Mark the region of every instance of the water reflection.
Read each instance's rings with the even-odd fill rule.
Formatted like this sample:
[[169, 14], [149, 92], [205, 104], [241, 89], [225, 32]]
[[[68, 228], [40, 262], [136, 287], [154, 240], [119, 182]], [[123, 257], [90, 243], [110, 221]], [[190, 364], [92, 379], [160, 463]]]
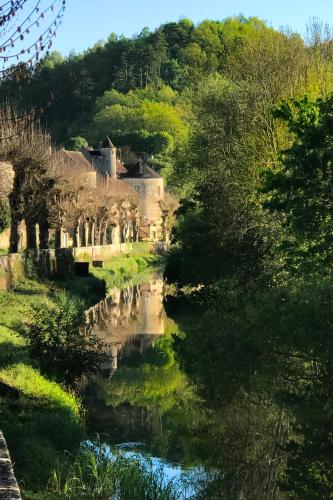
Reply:
[[89, 328], [104, 342], [108, 359], [104, 367], [104, 376], [98, 377], [90, 387], [86, 395], [86, 402], [89, 409], [90, 430], [92, 434], [98, 434], [110, 449], [125, 448], [130, 453], [141, 454], [142, 458], [150, 457], [154, 463], [162, 467], [167, 478], [179, 478], [184, 471], [195, 471], [201, 460], [194, 460], [195, 454], [187, 451], [191, 445], [187, 428], [191, 432], [191, 422], [196, 422], [195, 413], [191, 405], [195, 403], [195, 397], [174, 356], [172, 335], [177, 332], [177, 325], [166, 316], [163, 303], [164, 295], [164, 284], [161, 274], [154, 273], [142, 284], [127, 287], [122, 290], [113, 290], [108, 297], [88, 312]]
[[161, 273], [155, 273], [150, 275], [149, 281], [138, 285], [130, 285], [121, 290], [113, 289], [105, 299], [90, 309], [87, 313], [87, 321], [89, 330], [103, 341], [107, 359], [102, 368], [112, 374], [118, 367], [118, 361], [122, 356], [124, 349], [137, 351], [142, 354], [147, 348], [155, 342], [158, 337], [165, 333], [165, 313], [163, 302], [164, 283]]
[[[332, 322], [333, 293], [324, 288], [304, 287], [288, 296], [285, 289], [259, 295], [245, 300], [241, 292], [228, 295], [222, 307], [204, 310], [202, 305], [168, 300], [167, 314], [177, 320], [177, 324], [166, 315], [163, 306], [163, 283], [161, 277], [152, 276], [150, 280], [141, 285], [112, 293], [110, 297], [89, 313], [91, 327], [108, 345], [110, 378], [100, 377], [90, 387], [87, 396], [92, 435], [98, 433], [111, 450], [125, 445], [129, 453], [138, 453], [164, 464], [166, 474], [187, 470], [195, 471], [200, 499], [280, 500], [290, 498], [331, 499], [333, 488], [333, 420], [332, 416], [333, 360]], [[197, 470], [204, 470], [203, 481], [199, 484]]]

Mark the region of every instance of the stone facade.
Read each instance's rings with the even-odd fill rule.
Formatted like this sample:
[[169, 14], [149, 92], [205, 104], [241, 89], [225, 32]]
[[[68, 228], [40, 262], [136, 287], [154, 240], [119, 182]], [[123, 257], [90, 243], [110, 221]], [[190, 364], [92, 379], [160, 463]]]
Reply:
[[164, 179], [140, 159], [131, 163], [121, 162], [117, 156], [117, 149], [113, 144], [111, 140], [107, 137], [101, 144], [99, 148], [91, 148], [83, 149], [81, 153], [82, 155], [96, 171], [96, 175], [105, 179], [104, 182], [108, 182], [108, 179], [116, 179], [120, 181], [117, 189], [121, 189], [121, 183], [124, 183], [135, 191], [139, 195], [138, 206], [140, 221], [140, 239], [158, 241], [162, 239], [162, 218], [161, 203], [164, 198]]

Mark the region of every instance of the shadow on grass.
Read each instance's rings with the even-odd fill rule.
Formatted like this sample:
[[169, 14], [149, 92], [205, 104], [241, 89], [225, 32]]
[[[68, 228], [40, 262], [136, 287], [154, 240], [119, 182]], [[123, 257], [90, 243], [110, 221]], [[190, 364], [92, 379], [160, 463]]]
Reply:
[[[64, 279], [59, 279], [54, 282], [55, 285], [65, 291], [69, 294], [78, 298], [82, 300], [87, 308], [100, 301], [106, 294], [106, 284], [104, 280], [96, 277], [90, 273], [88, 277], [79, 277], [75, 276]], [[53, 297], [55, 293], [60, 290], [54, 289], [50, 291], [50, 297]]]
[[20, 287], [22, 288], [16, 289], [14, 288], [13, 290], [16, 294], [30, 296], [36, 296], [41, 294], [40, 290], [35, 290], [28, 288]]
[[57, 463], [60, 452], [68, 451], [75, 454], [84, 436], [84, 427], [81, 421], [74, 419], [70, 412], [63, 408], [53, 407], [47, 402], [26, 397], [22, 395], [15, 400], [11, 397], [0, 397], [0, 426], [5, 435], [14, 465], [16, 475], [21, 487], [34, 491], [44, 491], [53, 470], [57, 468]]
[[10, 342], [0, 342], [0, 369], [6, 368], [9, 365], [16, 363], [25, 362], [29, 359], [27, 351], [25, 346], [16, 345]]

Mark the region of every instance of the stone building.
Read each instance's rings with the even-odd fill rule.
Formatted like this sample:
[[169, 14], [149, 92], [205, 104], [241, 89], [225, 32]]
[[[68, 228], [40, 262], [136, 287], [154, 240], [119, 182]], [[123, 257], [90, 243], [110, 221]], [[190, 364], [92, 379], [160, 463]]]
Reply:
[[[163, 212], [164, 188], [163, 178], [159, 175], [141, 159], [129, 162], [122, 162], [112, 141], [107, 137], [98, 148], [88, 148], [77, 151], [62, 150], [54, 152], [53, 161], [50, 165], [50, 175], [55, 175], [55, 187], [34, 219], [24, 213], [16, 226], [0, 234], [0, 248], [10, 248], [11, 234], [18, 235], [17, 250], [10, 250], [15, 252], [23, 249], [81, 247], [142, 241], [167, 241], [165, 234], [165, 209]], [[11, 164], [3, 162], [0, 165], [0, 197], [7, 199], [13, 187], [14, 170]]]
[[131, 188], [139, 195], [138, 206], [140, 217], [140, 230], [139, 239], [143, 240], [158, 241], [163, 239], [162, 230], [162, 215], [161, 204], [164, 198], [164, 179], [150, 167], [141, 159], [127, 163], [120, 160], [117, 153], [117, 149], [108, 136], [101, 144], [99, 148], [88, 148], [84, 149], [80, 152], [64, 151], [66, 155], [76, 159], [81, 162], [87, 161], [96, 173], [97, 182], [101, 181], [113, 188], [120, 191], [124, 188], [124, 184]]

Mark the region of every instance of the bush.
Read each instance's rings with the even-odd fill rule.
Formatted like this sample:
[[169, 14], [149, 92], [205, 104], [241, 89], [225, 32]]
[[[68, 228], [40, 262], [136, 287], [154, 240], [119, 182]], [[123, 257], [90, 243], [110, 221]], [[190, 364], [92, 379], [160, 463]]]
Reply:
[[70, 384], [83, 374], [91, 374], [96, 372], [100, 366], [104, 356], [102, 352], [103, 343], [94, 335], [84, 335], [81, 330], [86, 321], [83, 304], [79, 301], [63, 294], [51, 308], [44, 305], [31, 308], [29, 320], [25, 327], [24, 336], [28, 341], [28, 347], [31, 356], [39, 361], [41, 370], [59, 381]]
[[82, 148], [86, 148], [88, 147], [88, 143], [86, 139], [80, 136], [75, 136], [77, 137], [72, 137], [67, 141], [66, 146], [68, 149], [76, 151], [80, 151]]

